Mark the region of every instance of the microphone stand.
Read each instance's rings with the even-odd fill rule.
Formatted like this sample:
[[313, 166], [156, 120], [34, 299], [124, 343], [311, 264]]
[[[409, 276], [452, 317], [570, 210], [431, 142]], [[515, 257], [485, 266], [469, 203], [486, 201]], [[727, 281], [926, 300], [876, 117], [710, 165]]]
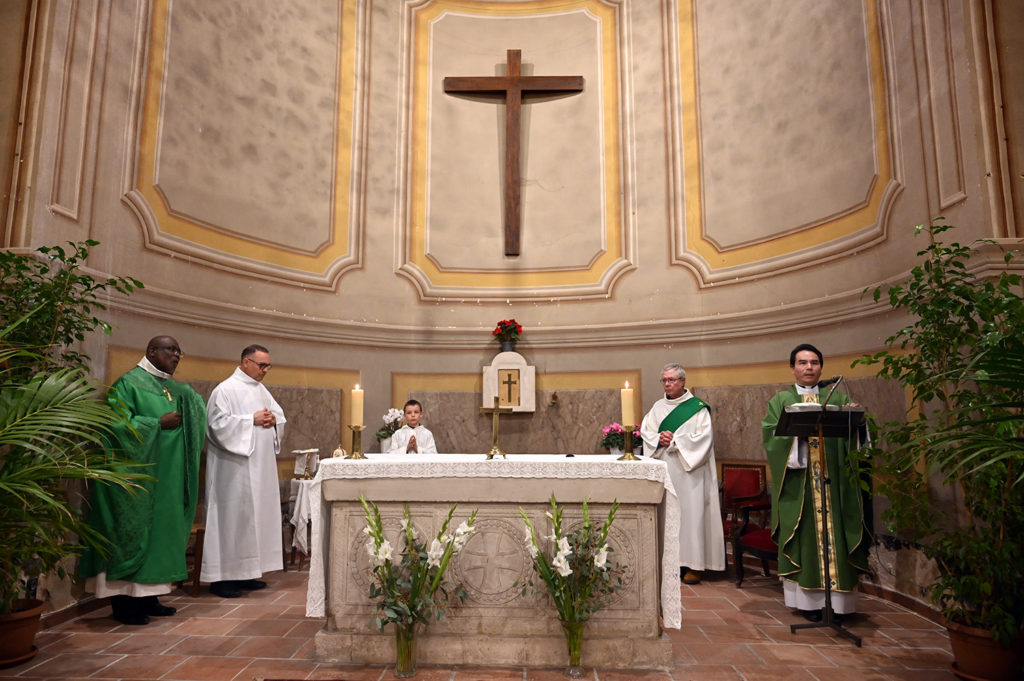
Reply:
[[843, 627], [834, 617], [832, 605], [832, 583], [830, 566], [831, 546], [828, 521], [830, 479], [827, 470], [823, 422], [829, 400], [843, 378], [839, 377], [822, 403], [817, 425], [817, 438], [808, 438], [808, 448], [816, 450], [819, 469], [819, 488], [821, 499], [821, 516], [825, 603], [822, 621], [791, 625], [791, 634], [801, 629], [829, 627], [840, 635], [853, 641], [858, 648], [862, 646], [861, 638]]

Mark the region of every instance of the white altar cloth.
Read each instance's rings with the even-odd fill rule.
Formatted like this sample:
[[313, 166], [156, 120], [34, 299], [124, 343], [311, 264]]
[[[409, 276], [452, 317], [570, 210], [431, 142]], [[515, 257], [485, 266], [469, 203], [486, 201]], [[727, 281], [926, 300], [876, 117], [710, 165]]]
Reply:
[[664, 528], [660, 538], [662, 547], [661, 611], [663, 627], [681, 629], [681, 603], [678, 573], [679, 504], [664, 462], [646, 458], [635, 461], [618, 461], [615, 455], [583, 455], [569, 458], [564, 455], [512, 455], [507, 459], [486, 460], [484, 455], [450, 454], [411, 455], [401, 454], [367, 454], [365, 460], [331, 458], [322, 460], [312, 484], [302, 486], [302, 491], [310, 495], [308, 507], [311, 530], [310, 570], [306, 613], [308, 617], [324, 617], [326, 596], [325, 559], [329, 529], [326, 525], [329, 514], [324, 503], [321, 484], [328, 479], [482, 477], [578, 479], [613, 478], [655, 481], [664, 485], [666, 493], [661, 505]]

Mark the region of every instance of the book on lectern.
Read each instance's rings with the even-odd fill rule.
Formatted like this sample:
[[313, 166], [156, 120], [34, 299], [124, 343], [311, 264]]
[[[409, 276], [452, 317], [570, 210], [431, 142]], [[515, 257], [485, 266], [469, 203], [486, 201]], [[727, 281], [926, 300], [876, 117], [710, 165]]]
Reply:
[[859, 406], [839, 405], [823, 405], [812, 403], [797, 403], [785, 407], [774, 432], [774, 436], [793, 437], [818, 437], [820, 428], [823, 437], [833, 437], [850, 438], [855, 435], [857, 427], [864, 422], [865, 409]]

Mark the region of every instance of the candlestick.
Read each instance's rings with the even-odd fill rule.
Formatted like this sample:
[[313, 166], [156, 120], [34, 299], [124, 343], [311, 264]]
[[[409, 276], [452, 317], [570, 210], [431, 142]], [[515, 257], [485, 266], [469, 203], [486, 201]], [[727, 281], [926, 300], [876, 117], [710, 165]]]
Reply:
[[365, 425], [363, 420], [364, 416], [364, 392], [357, 383], [355, 387], [351, 392], [351, 402], [350, 420], [352, 425], [362, 427]]
[[616, 459], [622, 461], [636, 461], [640, 459], [634, 455], [633, 432], [633, 425], [626, 425], [625, 429], [624, 437], [625, 453], [621, 456]]
[[628, 381], [626, 381], [624, 389], [620, 389], [621, 403], [621, 421], [624, 428], [628, 426], [635, 425], [635, 412], [634, 393], [633, 389], [629, 387]]
[[366, 459], [367, 457], [361, 453], [361, 432], [365, 427], [361, 425], [354, 426], [350, 424], [349, 428], [352, 432], [352, 442], [351, 453], [344, 457], [346, 459]]

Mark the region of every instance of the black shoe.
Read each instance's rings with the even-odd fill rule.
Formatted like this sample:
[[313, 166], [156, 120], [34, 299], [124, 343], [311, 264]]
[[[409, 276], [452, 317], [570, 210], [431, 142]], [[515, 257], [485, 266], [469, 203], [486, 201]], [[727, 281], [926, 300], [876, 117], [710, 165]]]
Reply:
[[242, 596], [242, 591], [235, 586], [235, 582], [231, 581], [218, 581], [210, 584], [210, 593], [211, 593], [222, 598], [237, 598]]
[[142, 611], [145, 615], [152, 616], [170, 616], [176, 614], [176, 608], [164, 605], [159, 602], [157, 596], [150, 596], [142, 599]]
[[821, 622], [823, 617], [821, 610], [799, 610], [800, 614], [808, 621], [814, 623]]
[[145, 625], [149, 623], [149, 617], [143, 610], [142, 598], [135, 598], [123, 595], [116, 595], [111, 597], [112, 614], [115, 619], [121, 623], [127, 625]]
[[263, 589], [267, 587], [267, 583], [264, 581], [256, 579], [249, 579], [247, 580], [237, 580], [233, 582], [233, 586], [239, 589], [249, 591]]

